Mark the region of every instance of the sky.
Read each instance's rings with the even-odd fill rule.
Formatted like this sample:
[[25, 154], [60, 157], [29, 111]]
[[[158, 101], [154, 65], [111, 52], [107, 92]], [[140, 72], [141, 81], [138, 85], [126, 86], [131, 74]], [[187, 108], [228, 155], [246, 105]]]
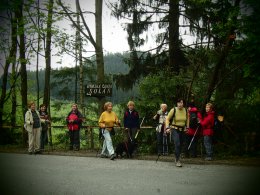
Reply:
[[[130, 50], [127, 42], [127, 32], [123, 30], [124, 22], [118, 21], [115, 17], [111, 16], [111, 11], [108, 7], [108, 0], [104, 0], [103, 5], [102, 24], [103, 48], [104, 54], [120, 52], [120, 53]], [[75, 60], [69, 55], [64, 54], [61, 58], [54, 55], [58, 50], [54, 47], [52, 47], [52, 68], [69, 67], [75, 67]], [[95, 12], [95, 0], [80, 0], [80, 3], [82, 11], [90, 11]], [[88, 25], [93, 36], [95, 39], [95, 20], [94, 15], [90, 14], [83, 14], [87, 24]], [[62, 28], [66, 29], [66, 32], [73, 35], [75, 34], [75, 28], [71, 29], [71, 22], [67, 19], [63, 19], [63, 20], [55, 24]], [[88, 57], [94, 55], [94, 49], [89, 42], [89, 44], [83, 46], [85, 50], [90, 52], [83, 53], [83, 57]], [[70, 5], [72, 10], [75, 10], [75, 0], [62, 0], [65, 4]], [[44, 59], [41, 59], [41, 63], [40, 67], [43, 68], [45, 67]], [[36, 68], [32, 65], [29, 69], [33, 70]], [[62, 64], [56, 63], [61, 60]]]
[[[118, 0], [104, 0], [103, 3], [102, 26], [103, 42], [103, 48], [104, 54], [129, 51], [129, 47], [127, 41], [127, 33], [123, 28], [128, 20], [117, 20], [115, 17], [111, 16], [111, 11], [108, 7], [109, 2], [113, 2]], [[59, 49], [52, 45], [52, 53], [51, 66], [52, 68], [69, 67], [75, 67], [75, 62], [74, 58], [69, 55], [64, 54], [62, 57], [58, 57], [56, 54]], [[158, 28], [152, 28], [146, 35], [142, 35], [148, 40], [146, 44], [142, 48], [142, 50], [147, 50], [155, 47], [155, 40], [153, 35], [159, 32]], [[75, 28], [71, 28], [71, 23], [68, 19], [64, 19], [54, 24], [61, 29], [65, 29], [67, 33], [75, 35]], [[80, 3], [82, 11], [95, 11], [95, 0], [80, 0]], [[93, 37], [95, 37], [95, 20], [94, 15], [90, 14], [84, 14], [85, 19], [92, 33]], [[94, 55], [94, 48], [89, 44], [83, 46], [85, 50], [90, 52], [84, 53], [83, 54], [84, 57], [88, 57]], [[36, 59], [30, 59], [31, 63], [26, 66], [28, 70], [36, 70]], [[66, 5], [70, 5], [72, 10], [75, 10], [75, 0], [62, 0]], [[42, 57], [40, 57], [40, 62], [39, 66], [41, 70], [45, 68], [45, 59]], [[190, 37], [182, 35], [182, 39], [186, 42], [190, 40]], [[0, 67], [0, 76], [3, 71], [3, 67]], [[4, 63], [2, 55], [1, 56], [0, 62]], [[42, 3], [45, 1], [41, 1]], [[61, 63], [57, 62], [61, 61]]]
[[[103, 5], [102, 23], [103, 33], [102, 31], [103, 37], [103, 46], [104, 54], [120, 52], [120, 53], [130, 50], [127, 42], [127, 32], [123, 30], [124, 21], [118, 21], [115, 17], [111, 16], [111, 11], [108, 7], [108, 0], [104, 0]], [[63, 54], [62, 58], [55, 55], [58, 50], [52, 44], [52, 52], [51, 67], [54, 68], [67, 67], [71, 67], [75, 66], [75, 60], [69, 55]], [[95, 12], [95, 0], [80, 0], [80, 3], [82, 11], [90, 11]], [[64, 19], [54, 24], [57, 25], [62, 29], [66, 29], [66, 32], [70, 34], [75, 34], [75, 29], [71, 29], [71, 23], [68, 19]], [[84, 14], [85, 19], [90, 29], [94, 38], [95, 36], [95, 20], [94, 15]], [[82, 54], [86, 57], [93, 55], [94, 48], [90, 45], [84, 45], [84, 49], [91, 52], [86, 53]], [[75, 0], [62, 0], [66, 5], [70, 4], [72, 10], [75, 10]], [[36, 70], [36, 60], [32, 59], [30, 64], [27, 67], [28, 70]], [[44, 69], [45, 67], [45, 61], [43, 57], [40, 57], [40, 63], [39, 68]], [[4, 64], [5, 59], [4, 59], [4, 53], [0, 53], [0, 60], [1, 64]], [[3, 73], [3, 67], [0, 67], [0, 77]], [[62, 60], [62, 64], [56, 62]], [[109, 0], [110, 2], [115, 0]]]

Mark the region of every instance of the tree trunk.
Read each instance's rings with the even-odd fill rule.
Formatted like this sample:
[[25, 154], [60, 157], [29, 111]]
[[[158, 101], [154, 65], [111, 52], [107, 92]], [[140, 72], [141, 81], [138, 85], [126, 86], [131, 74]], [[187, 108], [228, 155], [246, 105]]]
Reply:
[[[76, 39], [77, 50], [79, 63], [80, 75], [79, 73], [80, 89], [80, 108], [82, 111], [84, 104], [84, 89], [83, 70], [82, 52], [82, 40], [81, 35], [79, 30], [77, 28], [76, 36], [77, 41]], [[76, 2], [77, 16], [77, 25], [80, 26], [80, 18], [79, 11], [80, 13], [79, 5], [76, 0]]]
[[180, 70], [179, 63], [179, 55], [180, 51], [179, 42], [179, 0], [170, 0], [169, 5], [169, 67], [174, 69], [172, 70], [178, 74]]
[[[16, 60], [17, 44], [17, 21], [16, 16], [12, 19], [11, 20], [11, 46], [9, 54], [9, 57], [7, 57], [4, 69], [2, 85], [2, 91], [0, 99], [0, 125], [4, 124], [3, 123], [3, 118], [4, 104], [6, 100], [7, 81], [8, 77], [8, 71], [10, 64], [10, 63], [15, 64], [16, 64]], [[13, 79], [13, 75], [12, 73], [12, 77]], [[12, 120], [12, 115], [11, 118]]]
[[[26, 50], [25, 49], [25, 42], [24, 27], [23, 8], [23, 1], [22, 1], [16, 13], [16, 16], [18, 20], [19, 31], [18, 29], [19, 34], [20, 46], [19, 44], [20, 53], [19, 51], [20, 57], [20, 63], [21, 67], [20, 68], [21, 86], [22, 105], [22, 112], [24, 118], [27, 110], [27, 87], [28, 89], [27, 82], [27, 76], [26, 63], [27, 63], [25, 55]], [[25, 146], [27, 138], [26, 135], [27, 135], [23, 127], [23, 142]]]
[[[102, 82], [104, 82], [104, 61], [103, 54], [102, 35], [102, 6], [103, 0], [95, 0], [95, 14], [96, 32], [96, 52], [97, 70], [97, 81], [101, 83]], [[105, 99], [106, 98], [100, 98], [99, 105], [99, 112], [100, 114], [103, 110], [103, 106]]]
[[39, 108], [39, 98], [40, 100], [39, 93], [39, 60], [40, 44], [40, 31], [39, 33], [40, 25], [40, 17], [39, 6], [40, 0], [38, 0], [37, 5], [37, 26], [38, 30], [37, 45], [37, 51], [36, 66], [36, 83], [37, 87], [36, 85], [37, 95], [37, 108]]
[[[46, 43], [45, 54], [45, 60], [46, 64], [45, 77], [44, 96], [43, 102], [48, 108], [50, 104], [50, 81], [51, 63], [51, 47], [52, 27], [53, 19], [52, 21], [53, 11], [53, 6], [54, 2], [53, 0], [49, 0], [48, 4], [48, 8], [47, 25]], [[50, 113], [50, 110], [49, 111]]]
[[[234, 15], [232, 19], [233, 23], [227, 35], [227, 37], [224, 48], [223, 48], [218, 61], [215, 67], [214, 68], [213, 74], [209, 83], [208, 90], [207, 88], [206, 96], [202, 105], [203, 105], [203, 109], [205, 107], [206, 103], [210, 101], [212, 95], [215, 89], [216, 84], [218, 83], [219, 79], [218, 77], [221, 69], [224, 65], [227, 57], [231, 48], [232, 48], [233, 39], [230, 39], [230, 35], [233, 35], [237, 26], [235, 25], [237, 21], [237, 15]], [[238, 8], [241, 0], [236, 0], [234, 6]]]
[[12, 63], [12, 73], [11, 77], [12, 95], [11, 94], [12, 101], [11, 118], [11, 124], [13, 127], [16, 126], [16, 119], [17, 103], [16, 86], [17, 73], [16, 72], [16, 63], [17, 41], [17, 19], [15, 16], [12, 23], [12, 48], [14, 48], [13, 58]]
[[76, 58], [75, 59], [75, 84], [74, 97], [75, 95], [74, 100], [74, 102], [77, 103], [78, 101], [78, 69], [77, 71], [78, 67], [77, 69], [78, 59], [78, 52], [77, 37], [79, 35], [77, 35], [79, 31], [78, 30], [77, 28], [76, 32], [76, 36], [75, 43], [76, 41], [75, 54]]
[[[10, 63], [9, 64], [9, 59], [7, 59], [4, 67], [4, 72], [2, 78], [3, 76], [1, 94], [0, 101], [0, 127], [1, 127], [3, 123], [3, 119], [4, 105], [5, 100], [6, 96], [6, 88], [7, 84], [8, 72], [9, 67]], [[9, 57], [10, 59], [11, 55], [11, 53]]]

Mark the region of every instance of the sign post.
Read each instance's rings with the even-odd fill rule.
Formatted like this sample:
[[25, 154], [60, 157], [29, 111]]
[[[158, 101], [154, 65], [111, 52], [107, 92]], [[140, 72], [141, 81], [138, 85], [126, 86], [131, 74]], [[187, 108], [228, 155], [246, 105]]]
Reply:
[[91, 84], [87, 84], [85, 87], [85, 95], [89, 97], [99, 97], [112, 96], [112, 83], [96, 83]]

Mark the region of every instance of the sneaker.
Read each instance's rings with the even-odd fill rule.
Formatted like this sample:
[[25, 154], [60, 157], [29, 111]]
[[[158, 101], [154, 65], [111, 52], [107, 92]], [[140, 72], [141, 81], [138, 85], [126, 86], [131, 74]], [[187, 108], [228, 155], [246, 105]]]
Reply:
[[180, 160], [176, 161], [176, 167], [182, 167], [182, 165], [180, 161], [178, 161]]
[[115, 155], [113, 153], [110, 158], [110, 160], [114, 160], [115, 159]]
[[212, 157], [207, 157], [206, 156], [205, 161], [212, 161], [213, 160]]

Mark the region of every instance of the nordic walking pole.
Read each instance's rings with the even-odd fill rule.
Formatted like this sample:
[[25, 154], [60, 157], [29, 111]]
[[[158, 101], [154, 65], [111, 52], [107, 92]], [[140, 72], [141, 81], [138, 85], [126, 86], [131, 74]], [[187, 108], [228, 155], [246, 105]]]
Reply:
[[[165, 153], [165, 145], [167, 145], [167, 136], [166, 134], [166, 138], [165, 140], [165, 136], [164, 134], [162, 140], [163, 138], [163, 146], [162, 144], [163, 149], [163, 153]], [[156, 164], [159, 159], [160, 157], [159, 153], [156, 160]], [[166, 143], [165, 144], [165, 142], [166, 142]]]
[[198, 124], [198, 126], [191, 141], [188, 147], [188, 151], [189, 150], [194, 139], [200, 126]]
[[[141, 122], [140, 127], [140, 129], [144, 121], [145, 117], [144, 116]], [[139, 133], [139, 132], [138, 130], [135, 136], [135, 140], [136, 139]]]

